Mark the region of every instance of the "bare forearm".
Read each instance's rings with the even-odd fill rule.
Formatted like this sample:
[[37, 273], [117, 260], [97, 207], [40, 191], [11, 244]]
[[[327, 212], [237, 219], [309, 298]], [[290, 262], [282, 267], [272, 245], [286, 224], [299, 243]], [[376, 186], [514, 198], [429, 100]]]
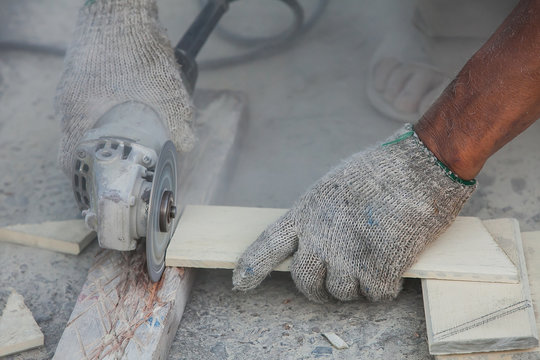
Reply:
[[415, 126], [415, 130], [420, 138], [435, 155], [452, 170], [463, 179], [472, 179], [477, 175], [489, 157], [532, 124], [540, 117], [540, 0], [529, 0], [520, 2], [487, 42], [467, 63], [435, 103]]

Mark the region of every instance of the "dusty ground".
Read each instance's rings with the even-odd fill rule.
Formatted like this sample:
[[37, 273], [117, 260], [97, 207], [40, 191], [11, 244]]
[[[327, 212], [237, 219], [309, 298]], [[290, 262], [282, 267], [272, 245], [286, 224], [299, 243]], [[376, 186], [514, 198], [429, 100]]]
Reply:
[[[389, 23], [409, 22], [413, 1], [377, 1], [340, 0], [332, 2], [318, 24], [289, 50], [271, 58], [223, 70], [200, 72], [200, 88], [243, 90], [249, 97], [250, 114], [249, 127], [241, 142], [233, 178], [228, 188], [215, 202], [222, 204], [279, 207], [288, 207], [303, 190], [342, 158], [388, 136], [402, 125], [381, 115], [370, 106], [364, 89], [370, 58]], [[421, 291], [418, 282], [410, 280], [396, 302], [370, 305], [364, 301], [319, 305], [309, 303], [296, 291], [289, 275], [275, 274], [249, 295], [231, 292], [230, 271], [201, 271], [170, 353], [170, 359], [362, 358], [367, 359], [428, 359]], [[59, 120], [55, 118], [52, 103], [55, 87], [62, 69], [61, 56], [34, 51], [16, 50], [6, 42], [35, 43], [61, 49], [65, 47], [74, 24], [78, 3], [70, 1], [6, 0], [0, 4], [0, 201], [0, 225], [77, 217], [69, 182], [56, 166], [56, 152], [59, 135]], [[45, 335], [45, 347], [17, 356], [22, 359], [46, 359], [52, 356], [97, 248], [95, 243], [77, 257], [0, 243], [0, 308], [4, 304], [9, 288], [14, 288], [23, 295]], [[539, 146], [540, 124], [536, 124], [492, 158], [478, 178], [480, 187], [462, 213], [483, 218], [516, 217], [524, 230], [540, 230], [540, 155]], [[287, 9], [266, 1], [244, 6], [239, 1], [223, 21], [226, 26], [252, 32], [274, 30], [289, 20]], [[192, 0], [161, 0], [160, 5], [162, 19], [175, 43], [198, 8]], [[352, 346], [347, 350], [334, 350], [319, 334], [328, 331], [336, 332]], [[207, 58], [230, 52], [230, 48], [213, 39], [200, 57]], [[313, 2], [304, 1], [309, 10]]]

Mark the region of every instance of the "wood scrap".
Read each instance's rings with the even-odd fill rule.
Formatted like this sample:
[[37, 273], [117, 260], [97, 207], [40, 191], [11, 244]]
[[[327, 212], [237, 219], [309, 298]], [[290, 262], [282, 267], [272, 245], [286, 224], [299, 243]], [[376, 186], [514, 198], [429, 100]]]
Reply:
[[333, 346], [337, 349], [340, 350], [349, 348], [349, 345], [340, 337], [336, 334], [332, 332], [326, 332], [321, 334], [330, 342], [330, 344]]
[[[54, 359], [94, 359], [111, 358], [134, 359], [165, 359], [176, 333], [191, 289], [195, 273], [193, 269], [166, 268], [159, 284], [150, 284], [146, 272], [144, 247], [141, 243], [137, 250], [132, 252], [101, 251], [96, 258], [56, 350]], [[178, 200], [181, 206], [187, 201], [203, 204], [208, 203], [222, 184], [230, 156], [234, 149], [235, 138], [244, 116], [245, 104], [241, 94], [228, 91], [210, 91], [195, 97], [196, 108], [207, 109], [199, 112], [196, 118], [197, 134], [200, 140], [191, 152], [181, 157], [181, 165], [179, 173], [180, 190]]]
[[484, 220], [485, 225], [499, 245], [516, 264], [520, 275], [520, 283], [514, 284], [423, 279], [422, 284], [429, 350], [431, 354], [449, 354], [493, 351], [530, 348], [538, 345], [538, 334], [532, 304], [519, 227], [515, 219]]
[[[166, 261], [166, 266], [178, 266], [208, 268], [233, 268], [243, 252], [267, 226], [285, 213], [286, 209], [280, 209], [216, 206], [187, 206], [181, 218], [177, 230], [169, 246]], [[417, 262], [405, 273], [405, 277], [517, 283], [518, 279], [517, 268], [495, 242], [480, 220], [472, 217], [460, 217], [442, 236], [431, 244], [420, 256]], [[291, 259], [288, 259], [277, 267], [276, 271], [288, 271]]]
[[13, 290], [9, 296], [5, 307], [0, 318], [0, 357], [16, 353], [44, 345], [44, 337], [30, 310], [25, 306], [23, 297]]
[[[522, 233], [522, 241], [529, 283], [535, 315], [537, 329], [540, 328], [540, 314], [539, 310], [540, 302], [540, 256], [540, 231], [534, 232], [526, 232]], [[440, 355], [436, 356], [436, 360], [509, 360], [521, 358], [518, 354], [523, 354], [522, 357], [540, 359], [540, 347], [539, 346], [529, 349], [505, 351], [500, 351], [485, 353], [459, 354], [449, 355]]]
[[36, 247], [54, 251], [77, 255], [96, 238], [96, 233], [88, 228], [85, 224], [83, 220], [77, 219], [74, 220], [52, 221], [34, 224], [21, 224], [8, 226], [0, 229], [0, 240], [22, 245]]

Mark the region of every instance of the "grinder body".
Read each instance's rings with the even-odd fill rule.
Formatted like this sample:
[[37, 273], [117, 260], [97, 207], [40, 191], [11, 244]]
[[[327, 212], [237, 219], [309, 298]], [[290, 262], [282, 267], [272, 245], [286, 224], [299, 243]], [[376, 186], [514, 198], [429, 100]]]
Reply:
[[168, 140], [167, 131], [156, 113], [147, 105], [136, 102], [127, 102], [116, 106], [103, 115], [77, 146], [72, 183], [76, 199], [85, 219], [87, 226], [97, 232], [100, 246], [104, 248], [126, 251], [135, 249], [139, 238], [146, 237], [147, 227], [146, 221], [154, 168], [164, 143]]

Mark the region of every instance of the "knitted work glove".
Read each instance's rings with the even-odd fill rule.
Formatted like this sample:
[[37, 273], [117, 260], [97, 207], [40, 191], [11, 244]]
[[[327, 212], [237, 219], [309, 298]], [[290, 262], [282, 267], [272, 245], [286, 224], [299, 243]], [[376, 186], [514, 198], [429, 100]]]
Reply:
[[233, 274], [234, 289], [247, 290], [256, 287], [279, 263], [294, 254], [291, 270], [292, 277], [300, 291], [313, 301], [324, 302], [332, 296], [340, 300], [353, 300], [361, 294], [373, 301], [395, 298], [401, 289], [402, 275], [413, 263], [425, 246], [440, 235], [453, 221], [476, 187], [475, 182], [461, 180], [442, 164], [422, 143], [408, 124], [401, 136], [380, 146], [354, 155], [326, 175], [311, 187], [284, 216], [266, 229], [241, 257]]
[[179, 151], [189, 150], [195, 140], [190, 127], [192, 112], [189, 98], [180, 78], [179, 67], [175, 60], [172, 49], [163, 29], [158, 22], [156, 0], [87, 0], [80, 12], [74, 37], [66, 55], [64, 72], [57, 90], [56, 109], [62, 118], [62, 136], [59, 154], [59, 160], [66, 174], [70, 173], [74, 149], [85, 134], [105, 112], [115, 105], [132, 100], [147, 104], [155, 110], [170, 132], [170, 137]]

